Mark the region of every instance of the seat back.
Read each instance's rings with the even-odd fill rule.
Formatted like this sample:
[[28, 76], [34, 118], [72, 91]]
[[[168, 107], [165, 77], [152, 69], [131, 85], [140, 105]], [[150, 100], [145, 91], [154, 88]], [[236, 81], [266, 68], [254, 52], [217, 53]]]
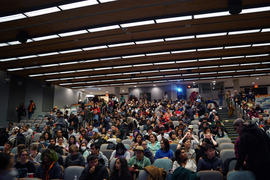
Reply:
[[67, 156], [63, 155], [62, 155], [63, 162], [64, 164]]
[[111, 155], [113, 151], [114, 150], [104, 150], [100, 151], [104, 154], [105, 157], [106, 155], [107, 159], [110, 159]]
[[220, 151], [224, 149], [234, 149], [234, 144], [232, 143], [222, 143], [219, 145], [219, 149]]
[[43, 120], [43, 117], [37, 117], [36, 120]]
[[193, 129], [198, 129], [199, 127], [199, 126], [195, 124], [196, 125], [192, 125], [193, 127]]
[[129, 150], [130, 148], [129, 144], [124, 144], [125, 148]]
[[113, 168], [117, 159], [118, 158], [114, 158], [110, 161], [109, 165], [109, 169], [111, 173], [113, 170]]
[[37, 123], [41, 124], [42, 122], [42, 120], [36, 120], [35, 123]]
[[35, 120], [29, 120], [26, 122], [31, 123], [32, 123], [33, 125], [34, 121]]
[[165, 168], [163, 169], [167, 172], [169, 172], [170, 169], [172, 169], [172, 161], [169, 159], [158, 159], [154, 161], [154, 166], [160, 168]]
[[108, 145], [109, 144], [103, 144], [100, 146], [100, 150], [106, 150]]
[[31, 117], [30, 120], [35, 120], [36, 118], [35, 117]]
[[79, 179], [83, 170], [84, 170], [84, 167], [80, 166], [70, 166], [66, 168], [64, 174], [64, 180], [74, 180], [74, 179], [76, 175], [78, 180]]
[[24, 123], [23, 124], [27, 123], [27, 120], [20, 120], [20, 123]]
[[47, 150], [47, 148], [43, 148], [38, 151], [41, 153], [42, 153]]
[[179, 125], [179, 121], [173, 121], [174, 128], [175, 127]]
[[199, 124], [199, 120], [193, 120], [192, 122], [191, 120], [191, 125], [198, 125]]
[[170, 148], [175, 154], [175, 152], [177, 148], [177, 144], [170, 144]]
[[138, 180], [146, 180], [148, 176], [148, 172], [145, 170], [141, 170], [138, 176]]
[[219, 171], [203, 170], [205, 171], [199, 171], [200, 176], [200, 180], [223, 180], [223, 176], [221, 172]]
[[40, 135], [41, 137], [42, 133], [36, 133], [33, 138], [32, 141], [33, 142], [39, 141], [40, 139]]
[[19, 127], [23, 127], [24, 125], [24, 123], [18, 123], [17, 126]]
[[224, 143], [224, 142], [228, 142], [231, 143], [231, 139], [229, 138], [219, 138], [215, 141], [219, 144]]
[[129, 144], [130, 145], [132, 141], [133, 140], [127, 139], [121, 141], [123, 142], [121, 143], [125, 144]]
[[229, 172], [234, 170], [236, 165], [237, 161], [238, 160], [234, 159], [229, 162], [228, 171]]
[[250, 171], [230, 171], [227, 175], [227, 180], [236, 180], [234, 179], [241, 180], [256, 180], [256, 178], [254, 174]]
[[224, 149], [220, 151], [220, 158], [223, 162], [224, 163], [226, 159], [230, 158], [234, 158], [235, 157], [235, 153], [234, 149]]

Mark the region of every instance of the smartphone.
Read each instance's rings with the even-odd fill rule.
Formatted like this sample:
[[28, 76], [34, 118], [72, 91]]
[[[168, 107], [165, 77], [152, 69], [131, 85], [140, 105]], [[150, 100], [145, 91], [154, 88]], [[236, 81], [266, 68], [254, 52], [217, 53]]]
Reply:
[[136, 164], [134, 164], [134, 169], [138, 169], [138, 165]]

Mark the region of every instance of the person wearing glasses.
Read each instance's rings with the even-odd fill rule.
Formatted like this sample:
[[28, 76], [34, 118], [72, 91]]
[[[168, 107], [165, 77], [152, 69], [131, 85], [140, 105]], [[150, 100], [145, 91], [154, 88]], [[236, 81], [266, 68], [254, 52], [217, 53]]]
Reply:
[[33, 163], [34, 162], [32, 162], [28, 160], [29, 158], [29, 154], [27, 150], [28, 149], [22, 149], [19, 153], [19, 159], [20, 161], [16, 163], [14, 167], [16, 168], [19, 174], [17, 177], [19, 178], [23, 178], [27, 177], [28, 172], [29, 173], [33, 173], [34, 174], [36, 170], [35, 171], [35, 167]]
[[162, 139], [160, 142], [161, 149], [160, 147], [160, 149], [156, 151], [155, 155], [155, 159], [154, 160], [161, 158], [167, 159], [171, 159], [174, 155], [172, 150], [170, 149], [170, 145], [168, 140], [166, 139]]

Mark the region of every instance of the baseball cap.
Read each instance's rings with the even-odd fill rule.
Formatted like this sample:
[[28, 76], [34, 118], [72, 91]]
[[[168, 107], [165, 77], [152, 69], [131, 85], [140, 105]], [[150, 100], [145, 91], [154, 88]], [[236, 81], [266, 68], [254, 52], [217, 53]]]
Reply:
[[233, 122], [233, 126], [238, 126], [239, 124], [248, 125], [248, 122], [245, 122], [242, 118], [238, 118]]
[[98, 129], [96, 128], [95, 128], [91, 131], [98, 133]]
[[144, 148], [142, 146], [138, 146], [134, 148], [134, 151], [144, 151]]
[[201, 99], [197, 99], [197, 102], [201, 103]]
[[193, 129], [193, 127], [194, 126], [190, 125], [189, 124], [188, 129]]

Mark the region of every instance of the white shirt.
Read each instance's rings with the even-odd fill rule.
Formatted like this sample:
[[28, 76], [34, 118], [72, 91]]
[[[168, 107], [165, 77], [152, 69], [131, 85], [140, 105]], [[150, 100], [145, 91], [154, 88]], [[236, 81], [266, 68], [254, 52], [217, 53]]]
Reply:
[[[197, 167], [194, 160], [190, 159], [188, 159], [187, 162], [186, 166], [184, 168], [191, 170], [191, 171], [196, 172], [197, 171]], [[180, 166], [177, 161], [174, 161], [172, 170], [175, 171], [175, 168], [176, 170], [179, 166], [180, 168]]]
[[[165, 133], [164, 132], [164, 136], [162, 136], [166, 139], [170, 138], [169, 137], [169, 135]], [[158, 141], [161, 141], [162, 139], [162, 138], [161, 134], [157, 136]]]

